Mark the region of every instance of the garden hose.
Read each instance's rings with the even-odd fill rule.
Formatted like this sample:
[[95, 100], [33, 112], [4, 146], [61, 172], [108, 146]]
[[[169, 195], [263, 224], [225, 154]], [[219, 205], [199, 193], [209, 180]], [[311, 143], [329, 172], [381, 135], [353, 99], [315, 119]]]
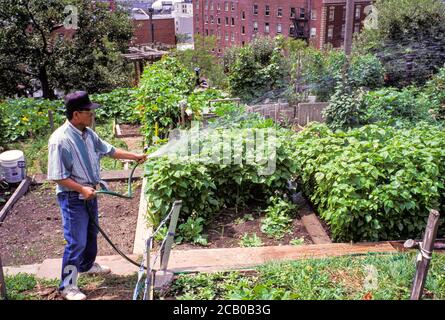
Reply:
[[[88, 200], [85, 200], [84, 203], [90, 219], [105, 239], [118, 254], [129, 262], [138, 267], [141, 267], [140, 263], [138, 263], [130, 258], [118, 248], [116, 246], [96, 221], [95, 217], [88, 204]], [[127, 195], [121, 194], [117, 192], [106, 190], [101, 190], [96, 192], [96, 195], [102, 194], [107, 195], [114, 196], [127, 199], [133, 199], [132, 185], [133, 175], [135, 170], [139, 164], [138, 162], [133, 168], [130, 174], [128, 181], [128, 190]], [[146, 269], [145, 265], [144, 267], [145, 271]]]

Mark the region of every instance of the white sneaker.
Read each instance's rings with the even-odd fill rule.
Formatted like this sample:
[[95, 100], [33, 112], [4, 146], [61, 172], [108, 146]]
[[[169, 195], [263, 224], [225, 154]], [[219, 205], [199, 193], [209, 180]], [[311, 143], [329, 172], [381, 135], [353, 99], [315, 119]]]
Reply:
[[63, 289], [61, 293], [62, 297], [66, 299], [67, 300], [86, 300], [86, 295], [81, 292], [78, 287], [74, 286], [70, 286]]
[[85, 272], [81, 272], [82, 275], [102, 275], [111, 273], [111, 269], [107, 266], [102, 265], [102, 266], [95, 262], [94, 262], [93, 266], [87, 271]]

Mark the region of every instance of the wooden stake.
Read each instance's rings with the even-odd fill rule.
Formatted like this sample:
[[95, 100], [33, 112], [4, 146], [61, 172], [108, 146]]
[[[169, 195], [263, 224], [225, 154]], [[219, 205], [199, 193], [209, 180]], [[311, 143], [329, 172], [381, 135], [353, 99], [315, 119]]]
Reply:
[[416, 269], [416, 273], [414, 278], [412, 290], [410, 300], [418, 300], [422, 298], [423, 291], [427, 276], [430, 261], [432, 257], [432, 252], [434, 248], [434, 243], [437, 235], [438, 223], [440, 215], [438, 211], [434, 210], [431, 210], [428, 220], [424, 237], [422, 242], [419, 247], [420, 251], [417, 258]]
[[4, 300], [7, 298], [6, 293], [6, 285], [3, 272], [3, 269], [1, 257], [0, 255], [0, 300]]

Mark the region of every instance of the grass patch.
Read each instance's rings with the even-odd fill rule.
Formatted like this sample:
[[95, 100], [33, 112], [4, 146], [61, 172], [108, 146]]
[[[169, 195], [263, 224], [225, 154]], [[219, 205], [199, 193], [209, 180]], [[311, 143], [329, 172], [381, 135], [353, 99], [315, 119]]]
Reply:
[[[350, 300], [405, 300], [409, 299], [415, 268], [416, 253], [398, 253], [396, 254], [370, 254], [362, 256], [355, 256], [302, 260], [289, 262], [271, 263], [258, 267], [254, 274], [245, 275], [239, 272], [190, 275], [180, 275], [165, 296], [174, 296], [180, 299], [236, 299], [251, 300], [274, 299], [327, 300], [333, 299]], [[445, 299], [445, 276], [443, 272], [445, 265], [445, 255], [435, 254], [433, 258], [426, 285], [426, 293], [423, 299]]]

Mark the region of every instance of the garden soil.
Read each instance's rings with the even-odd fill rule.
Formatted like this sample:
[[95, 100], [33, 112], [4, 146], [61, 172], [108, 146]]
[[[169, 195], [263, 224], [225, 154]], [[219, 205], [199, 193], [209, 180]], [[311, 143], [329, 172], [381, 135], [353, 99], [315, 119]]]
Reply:
[[[65, 242], [63, 235], [61, 217], [55, 194], [55, 187], [52, 183], [39, 186], [31, 186], [29, 191], [19, 200], [8, 214], [5, 220], [0, 226], [0, 252], [4, 266], [32, 264], [42, 263], [45, 259], [54, 258], [62, 258]], [[108, 196], [100, 196], [99, 203], [99, 221], [100, 225], [118, 247], [125, 253], [132, 253], [139, 207], [140, 191], [140, 181], [134, 183], [134, 198], [130, 200]], [[114, 251], [101, 235], [98, 235], [98, 255], [114, 255]], [[123, 182], [109, 182], [109, 189], [123, 193], [127, 190], [127, 184]]]

